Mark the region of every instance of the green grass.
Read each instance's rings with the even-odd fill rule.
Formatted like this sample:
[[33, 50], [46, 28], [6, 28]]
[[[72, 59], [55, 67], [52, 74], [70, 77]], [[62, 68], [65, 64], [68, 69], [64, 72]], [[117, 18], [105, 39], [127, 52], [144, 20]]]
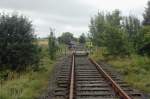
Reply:
[[[42, 58], [40, 66], [40, 70], [35, 72], [30, 70], [26, 72], [21, 74], [20, 77], [16, 77], [12, 80], [8, 80], [3, 82], [3, 84], [0, 84], [0, 99], [34, 99], [39, 96], [43, 93], [43, 89], [44, 90], [47, 88], [48, 84], [48, 80], [53, 69], [55, 61], [51, 61], [48, 56], [48, 53], [46, 49], [47, 48], [43, 49], [42, 56], [41, 56]], [[17, 73], [16, 74], [17, 76]]]
[[48, 46], [48, 39], [40, 39], [39, 41], [38, 39], [38, 44], [41, 46]]
[[148, 93], [150, 92], [150, 58], [149, 58], [145, 56], [133, 55], [129, 58], [117, 58], [113, 60], [109, 60], [108, 63], [112, 64], [114, 68], [115, 68], [124, 75], [124, 80], [134, 87], [139, 89], [145, 92], [149, 92]]
[[[3, 84], [0, 83], [0, 99], [35, 99], [40, 96], [47, 87], [49, 82], [48, 82], [50, 75], [52, 72], [55, 63], [55, 59], [54, 61], [50, 60], [49, 56], [48, 55], [48, 42], [45, 38], [44, 40], [38, 40], [38, 45], [42, 47], [41, 58], [40, 67], [39, 71], [34, 72], [34, 71], [29, 70], [25, 72], [24, 71], [21, 75], [17, 73], [13, 72], [14, 79], [10, 80], [3, 81]], [[66, 46], [64, 45], [60, 45], [60, 49], [62, 50], [57, 52], [57, 57], [58, 57], [62, 56], [66, 49]], [[1, 71], [0, 73], [2, 73]]]
[[35, 72], [31, 71], [26, 73], [19, 78], [13, 79], [14, 80], [5, 81], [3, 85], [0, 88], [0, 99], [33, 99], [39, 96], [42, 92], [48, 85], [48, 81], [50, 72], [52, 71], [53, 65], [51, 61], [50, 62], [49, 58], [45, 58], [43, 59], [44, 63], [43, 61], [43, 66], [45, 67], [44, 69], [37, 72]]
[[107, 58], [103, 56], [103, 54], [101, 50], [101, 49], [99, 50], [92, 55], [93, 58], [97, 60], [105, 60], [110, 64], [119, 72], [123, 75], [124, 81], [125, 81], [135, 88], [136, 88], [144, 92], [149, 93], [150, 93], [150, 58], [146, 56], [134, 55], [129, 56], [131, 57], [107, 57]]
[[105, 54], [105, 50], [102, 48], [98, 48], [94, 49], [95, 50], [91, 53], [91, 57], [96, 60], [104, 60], [105, 58], [103, 55], [104, 52]]

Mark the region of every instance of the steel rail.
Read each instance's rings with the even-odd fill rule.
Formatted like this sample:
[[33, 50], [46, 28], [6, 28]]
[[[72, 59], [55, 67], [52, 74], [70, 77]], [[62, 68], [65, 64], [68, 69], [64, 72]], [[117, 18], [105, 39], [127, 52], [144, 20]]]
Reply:
[[69, 92], [69, 96], [68, 99], [74, 99], [74, 91], [75, 87], [74, 89], [75, 76], [75, 56], [73, 51], [72, 56], [72, 62], [71, 67], [71, 71], [70, 75], [71, 73], [70, 80]]
[[119, 85], [110, 77], [98, 63], [91, 58], [88, 59], [96, 66], [96, 67], [99, 71], [100, 72], [101, 72], [107, 81], [110, 82], [110, 83], [112, 87], [116, 94], [117, 93], [121, 99], [132, 99]]

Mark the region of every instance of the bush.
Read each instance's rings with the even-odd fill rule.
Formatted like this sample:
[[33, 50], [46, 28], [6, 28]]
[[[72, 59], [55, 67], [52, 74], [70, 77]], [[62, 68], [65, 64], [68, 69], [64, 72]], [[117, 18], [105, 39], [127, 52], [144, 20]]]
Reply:
[[23, 16], [13, 15], [8, 15], [4, 14], [0, 16], [0, 67], [1, 65], [0, 69], [6, 69], [19, 70], [24, 69], [28, 66], [30, 66], [36, 63], [38, 63], [39, 59], [38, 53], [39, 51], [38, 45], [37, 47], [35, 36], [33, 35], [33, 31], [32, 24], [27, 18]]
[[50, 35], [48, 39], [48, 44], [49, 50], [48, 48], [49, 51], [50, 59], [53, 59], [51, 60], [55, 59], [56, 54], [58, 47], [56, 43], [56, 39], [52, 30], [51, 31]]
[[107, 27], [106, 31], [105, 40], [105, 44], [109, 54], [114, 55], [122, 55], [120, 56], [129, 55], [130, 54], [129, 49], [129, 45], [126, 34], [124, 32], [117, 28], [113, 27]]

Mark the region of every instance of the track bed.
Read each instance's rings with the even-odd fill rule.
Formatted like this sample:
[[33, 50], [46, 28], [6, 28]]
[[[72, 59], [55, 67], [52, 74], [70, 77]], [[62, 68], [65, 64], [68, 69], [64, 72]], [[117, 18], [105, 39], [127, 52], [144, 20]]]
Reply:
[[[72, 57], [68, 57], [61, 65], [62, 65], [58, 76], [57, 75], [56, 84], [57, 86], [53, 93], [53, 99], [144, 99], [141, 93], [139, 93], [132, 89], [129, 85], [122, 81], [119, 77], [114, 74], [116, 73], [111, 73], [111, 71], [109, 71], [103, 66], [98, 65], [98, 64], [93, 62], [90, 60], [89, 60], [87, 56], [82, 54], [82, 55], [76, 54], [78, 55], [73, 54]], [[111, 80], [112, 79], [114, 83], [108, 79], [107, 75], [105, 75], [106, 72], [109, 76]], [[116, 89], [118, 88], [118, 85], [120, 89]], [[104, 72], [101, 71], [105, 70], [104, 71]], [[103, 70], [100, 69], [102, 68]]]

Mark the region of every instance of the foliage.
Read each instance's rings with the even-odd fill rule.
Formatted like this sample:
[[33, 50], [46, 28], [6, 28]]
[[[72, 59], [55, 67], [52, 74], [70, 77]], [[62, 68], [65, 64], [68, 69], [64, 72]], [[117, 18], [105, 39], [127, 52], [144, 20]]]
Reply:
[[79, 43], [83, 43], [83, 45], [86, 41], [86, 38], [84, 33], [80, 35], [79, 39]]
[[150, 78], [150, 67], [149, 69], [150, 61], [149, 62], [150, 58], [150, 57], [137, 55], [138, 54], [132, 54], [128, 57], [113, 56], [105, 57], [105, 55], [107, 52], [108, 51], [104, 48], [97, 48], [93, 51], [94, 53], [90, 56], [94, 59], [98, 61], [100, 60], [112, 65], [108, 65], [114, 68], [118, 72], [122, 75], [123, 75], [124, 81], [125, 81], [131, 85], [132, 86], [141, 90], [145, 92], [150, 92], [150, 80], [146, 78]]
[[114, 27], [107, 27], [106, 33], [105, 36], [105, 45], [108, 51], [108, 54], [115, 55], [122, 55], [120, 56], [129, 55], [130, 54], [128, 40], [127, 42], [127, 37], [125, 33], [119, 29], [118, 29]]
[[47, 87], [49, 83], [48, 80], [53, 69], [54, 64], [54, 61], [50, 60], [48, 54], [47, 46], [45, 47], [46, 46], [42, 47], [41, 56], [42, 56], [40, 62], [39, 66], [37, 67], [43, 67], [38, 71], [27, 71], [19, 75], [18, 73], [15, 74], [20, 76], [16, 78], [15, 78], [11, 80], [7, 80], [0, 84], [0, 99], [36, 99], [40, 97], [43, 92]]
[[54, 35], [54, 31], [53, 33], [52, 28], [50, 34], [50, 35], [48, 39], [49, 51], [50, 59], [53, 59], [51, 60], [55, 59], [56, 53], [58, 47], [56, 43], [56, 39]]
[[141, 30], [142, 30], [142, 26], [139, 19], [132, 15], [131, 15], [127, 17], [124, 17], [122, 21], [123, 27], [123, 28], [127, 34], [128, 40], [130, 43], [133, 49], [133, 50], [137, 52], [139, 48], [140, 48], [143, 43], [143, 34]]
[[[14, 15], [9, 15], [3, 14], [1, 15], [0, 16], [0, 67], [1, 65], [0, 69], [9, 69], [18, 70], [25, 69], [28, 65], [28, 67], [34, 64], [38, 63], [39, 59], [39, 54], [38, 56], [39, 50], [40, 52], [38, 45], [37, 47], [35, 36], [33, 35], [33, 31], [32, 24], [26, 17], [22, 16]], [[35, 66], [37, 66], [36, 64]]]
[[143, 15], [144, 20], [143, 21], [143, 26], [142, 30], [143, 36], [143, 45], [141, 47], [139, 51], [140, 53], [150, 55], [150, 1], [149, 0], [147, 6], [148, 6], [145, 10], [145, 11]]
[[99, 13], [98, 14], [98, 15], [93, 18], [91, 18], [91, 23], [89, 27], [90, 29], [90, 33], [89, 37], [90, 37], [92, 42], [93, 42], [94, 45], [100, 46], [104, 46], [104, 39], [103, 35], [105, 28], [104, 29], [105, 25], [104, 27], [105, 23], [105, 18], [104, 20], [105, 17], [103, 12]]
[[71, 40], [74, 40], [73, 34], [69, 32], [65, 32], [59, 37], [58, 38], [58, 39], [60, 43], [69, 44]]
[[143, 25], [150, 25], [150, 1], [148, 1], [147, 6], [149, 6], [145, 9], [145, 13], [143, 14], [144, 20], [143, 21]]
[[141, 90], [146, 92], [150, 92], [150, 80], [146, 78], [150, 78], [150, 69], [149, 67], [150, 63], [149, 59], [150, 61], [149, 57], [145, 56], [134, 55], [130, 55], [132, 56], [128, 58], [114, 58], [113, 60], [109, 60], [109, 63], [112, 64], [115, 69], [118, 69], [116, 70], [124, 75], [124, 80], [130, 84], [131, 85], [135, 87], [140, 89]]
[[93, 45], [91, 41], [87, 41], [85, 44], [85, 47], [88, 49], [92, 49], [93, 47]]
[[142, 29], [142, 30], [144, 37], [144, 44], [146, 44], [150, 43], [150, 25], [148, 26], [144, 26]]
[[93, 43], [98, 46], [105, 47], [108, 49], [109, 53], [109, 54], [114, 55], [122, 55], [131, 54], [129, 53], [130, 51], [129, 46], [127, 38], [127, 36], [126, 32], [122, 28], [121, 21], [122, 17], [120, 15], [120, 11], [118, 10], [113, 11], [112, 13], [108, 13], [104, 14], [103, 12], [99, 13], [98, 14], [98, 15], [91, 19], [90, 31], [92, 40]]
[[144, 55], [145, 54], [150, 56], [150, 26], [146, 25], [148, 26], [143, 26], [142, 30], [143, 36], [143, 42], [138, 52], [140, 53], [138, 54]]
[[128, 55], [132, 52], [133, 53], [137, 53], [142, 46], [143, 46], [144, 40], [144, 33], [142, 30], [142, 26], [139, 19], [136, 17], [132, 15], [126, 16], [121, 16], [120, 13], [122, 13], [118, 10], [116, 10], [112, 12], [103, 13], [105, 12], [100, 12], [93, 18], [91, 18], [91, 23], [89, 27], [90, 31], [90, 35], [91, 41], [92, 41], [94, 45], [101, 47], [106, 47], [111, 55]]
[[[149, 69], [150, 61], [150, 57], [147, 55], [150, 55], [150, 0], [148, 3], [148, 9], [147, 7], [143, 16], [144, 17], [143, 26], [140, 21], [137, 17], [136, 17], [132, 15], [128, 16], [122, 16], [117, 12], [108, 13], [104, 14], [103, 12], [99, 13], [98, 14], [98, 15], [91, 19], [90, 32], [90, 37], [92, 41], [95, 45], [99, 46], [100, 48], [94, 50], [92, 56], [94, 59], [104, 61], [112, 65], [113, 69], [114, 68], [123, 75], [124, 80], [134, 87], [148, 93], [150, 92], [150, 80], [146, 78], [150, 78], [150, 67]], [[127, 56], [121, 57], [123, 53], [123, 55], [129, 55]], [[143, 55], [141, 57], [140, 53], [141, 54]]]
[[91, 53], [91, 57], [95, 60], [97, 61], [101, 60], [105, 60], [104, 54], [107, 54], [105, 53], [106, 49], [101, 47], [95, 47], [93, 53], [92, 55]]

